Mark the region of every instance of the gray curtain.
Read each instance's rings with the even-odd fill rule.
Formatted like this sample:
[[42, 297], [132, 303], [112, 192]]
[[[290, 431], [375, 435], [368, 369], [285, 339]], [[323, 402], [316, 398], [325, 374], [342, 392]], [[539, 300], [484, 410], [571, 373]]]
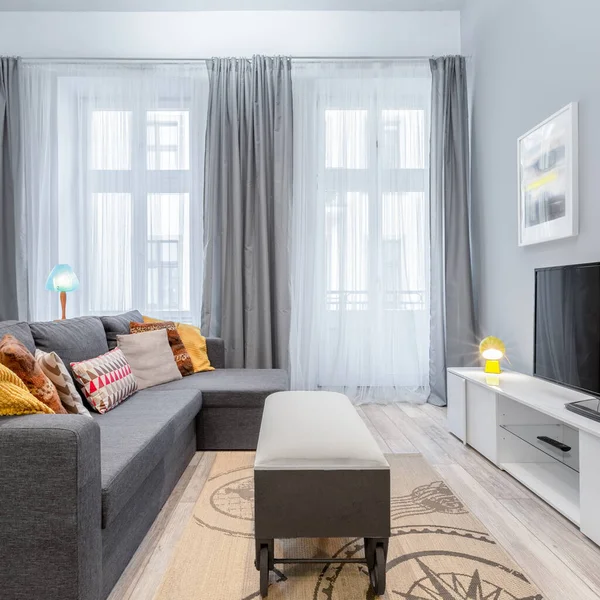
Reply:
[[430, 157], [431, 233], [431, 322], [430, 371], [431, 403], [446, 403], [446, 367], [471, 366], [477, 358], [471, 258], [469, 203], [469, 129], [466, 66], [464, 57], [454, 56], [430, 60], [432, 75], [432, 111]]
[[19, 83], [19, 71], [20, 63], [18, 59], [0, 57], [0, 320], [27, 318], [26, 274], [24, 270], [23, 250], [24, 236], [21, 225], [22, 218], [21, 149]]
[[289, 275], [289, 222], [292, 194], [292, 109], [291, 60], [281, 57], [257, 57], [250, 59], [214, 59], [208, 62], [210, 89], [205, 156], [204, 220], [205, 224], [205, 262], [202, 327], [205, 335], [222, 337], [225, 343], [227, 367], [270, 368], [286, 368], [288, 363], [290, 302]]

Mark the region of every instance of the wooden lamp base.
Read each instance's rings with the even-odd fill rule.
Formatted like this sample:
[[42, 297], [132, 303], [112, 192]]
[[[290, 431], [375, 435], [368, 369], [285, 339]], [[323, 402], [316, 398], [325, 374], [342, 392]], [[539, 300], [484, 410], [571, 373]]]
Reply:
[[67, 296], [66, 292], [62, 291], [61, 293], [60, 291], [60, 301], [62, 312], [61, 320], [65, 320], [66, 318], [66, 308]]

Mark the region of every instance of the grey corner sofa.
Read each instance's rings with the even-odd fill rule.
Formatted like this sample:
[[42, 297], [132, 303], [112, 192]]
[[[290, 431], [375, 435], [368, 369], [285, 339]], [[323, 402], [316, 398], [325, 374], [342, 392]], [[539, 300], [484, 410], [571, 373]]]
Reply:
[[[197, 450], [255, 450], [265, 398], [272, 393], [288, 389], [287, 373], [280, 370], [225, 369], [223, 340], [207, 339], [208, 354], [215, 371], [195, 374], [173, 382], [140, 391], [105, 415], [93, 413], [93, 419], [72, 415], [36, 415], [0, 418], [0, 598], [7, 600], [103, 600], [108, 596], [188, 464]], [[48, 323], [0, 322], [0, 339], [9, 332], [20, 340], [33, 352], [37, 348], [58, 353], [66, 364], [99, 356], [115, 344], [117, 333], [127, 333], [130, 320], [142, 321], [140, 313], [134, 312], [108, 317], [86, 317]]]

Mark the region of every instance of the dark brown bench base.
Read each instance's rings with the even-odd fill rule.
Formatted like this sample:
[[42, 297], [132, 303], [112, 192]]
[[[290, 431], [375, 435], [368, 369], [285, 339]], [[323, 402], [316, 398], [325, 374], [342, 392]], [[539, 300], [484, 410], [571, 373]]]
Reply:
[[[384, 594], [386, 583], [385, 570], [390, 532], [390, 470], [255, 470], [255, 533], [256, 555], [255, 565], [260, 574], [260, 590], [262, 598], [268, 595], [269, 572], [278, 564], [303, 563], [361, 563], [367, 565], [373, 590], [378, 595]], [[274, 557], [274, 539], [311, 538], [317, 537], [344, 538], [365, 538], [365, 556], [361, 559], [314, 559], [298, 557]]]

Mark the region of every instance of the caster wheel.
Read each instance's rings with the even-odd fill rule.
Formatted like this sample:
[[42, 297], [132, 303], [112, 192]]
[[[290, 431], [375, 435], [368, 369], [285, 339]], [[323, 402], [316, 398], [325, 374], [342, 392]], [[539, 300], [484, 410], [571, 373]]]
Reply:
[[269, 576], [269, 550], [267, 546], [263, 546], [260, 551], [259, 560], [260, 582], [260, 593], [262, 598], [266, 598], [268, 596]]
[[385, 554], [383, 546], [377, 545], [375, 549], [373, 566], [369, 571], [371, 585], [376, 595], [380, 596], [385, 593], [386, 585], [386, 565]]

